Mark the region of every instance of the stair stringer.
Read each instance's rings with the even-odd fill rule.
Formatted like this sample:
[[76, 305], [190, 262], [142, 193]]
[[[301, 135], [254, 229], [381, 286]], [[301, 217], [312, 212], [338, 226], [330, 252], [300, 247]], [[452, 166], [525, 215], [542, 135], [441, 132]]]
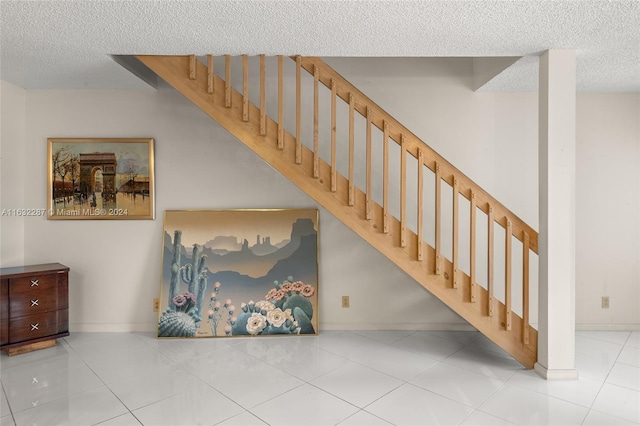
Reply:
[[214, 74], [214, 89], [212, 94], [207, 93], [208, 81], [206, 66], [196, 61], [196, 79], [190, 79], [190, 61], [188, 56], [156, 56], [138, 55], [138, 59], [268, 163], [404, 271], [468, 322], [527, 368], [532, 369], [537, 359], [537, 331], [529, 325], [529, 343], [523, 343], [523, 320], [512, 312], [512, 329], [507, 331], [505, 327], [506, 317], [504, 304], [497, 300], [493, 316], [488, 316], [488, 291], [477, 285], [475, 302], [470, 302], [470, 277], [459, 270], [459, 284], [457, 288], [452, 288], [453, 265], [447, 258], [442, 258], [442, 274], [435, 275], [435, 249], [423, 242], [424, 261], [417, 261], [417, 235], [407, 229], [407, 247], [400, 247], [400, 222], [393, 217], [389, 216], [389, 233], [382, 233], [383, 214], [381, 206], [371, 202], [371, 219], [365, 219], [365, 194], [355, 187], [355, 202], [353, 206], [348, 206], [348, 180], [338, 173], [336, 192], [331, 192], [330, 180], [331, 172], [330, 166], [324, 160], [319, 160], [319, 178], [313, 178], [313, 152], [303, 145], [301, 163], [296, 165], [296, 141], [294, 136], [284, 131], [284, 149], [277, 149], [278, 124], [267, 116], [266, 135], [260, 135], [259, 109], [249, 102], [249, 121], [243, 121], [242, 94], [231, 88], [231, 107], [225, 107], [225, 81]]

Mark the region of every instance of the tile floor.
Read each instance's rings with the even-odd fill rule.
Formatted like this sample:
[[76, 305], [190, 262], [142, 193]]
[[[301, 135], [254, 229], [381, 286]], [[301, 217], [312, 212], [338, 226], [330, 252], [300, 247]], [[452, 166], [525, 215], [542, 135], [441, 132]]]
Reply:
[[9, 358], [3, 351], [0, 360], [1, 399], [0, 426], [15, 425], [148, 425], [402, 425], [640, 425], [640, 332], [576, 332], [576, 361], [580, 374], [579, 381], [546, 381], [521, 366], [478, 332], [422, 332], [394, 331], [328, 332], [309, 337], [236, 339], [158, 340], [150, 333], [72, 333], [55, 347]]

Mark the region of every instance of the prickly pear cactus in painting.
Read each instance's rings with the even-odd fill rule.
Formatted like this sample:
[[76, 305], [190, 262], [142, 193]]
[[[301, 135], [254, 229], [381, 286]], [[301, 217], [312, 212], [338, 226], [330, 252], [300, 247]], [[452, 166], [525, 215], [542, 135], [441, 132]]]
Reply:
[[305, 297], [299, 294], [294, 294], [288, 297], [287, 297], [283, 305], [283, 310], [291, 309], [291, 310], [296, 318], [295, 311], [297, 309], [303, 312], [309, 321], [313, 316], [313, 308], [311, 302]]
[[293, 314], [300, 328], [300, 334], [315, 334], [315, 331], [310, 319], [302, 309], [295, 307], [293, 311]]
[[309, 298], [315, 294], [315, 288], [300, 281], [294, 281], [291, 276], [281, 284], [274, 280], [274, 288], [267, 293], [264, 300], [257, 302], [250, 301], [241, 305], [241, 312], [233, 322], [230, 335], [260, 335], [283, 334], [316, 334], [311, 321], [314, 313], [312, 304]]

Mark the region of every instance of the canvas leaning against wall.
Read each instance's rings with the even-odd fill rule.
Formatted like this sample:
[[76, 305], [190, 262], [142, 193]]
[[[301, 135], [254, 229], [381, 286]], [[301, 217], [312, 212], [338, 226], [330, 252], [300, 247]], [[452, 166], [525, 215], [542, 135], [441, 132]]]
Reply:
[[282, 209], [278, 210], [237, 210], [165, 211], [162, 263], [162, 279], [160, 293], [160, 311], [158, 325], [158, 337], [212, 337], [317, 334], [318, 330], [318, 209]]
[[47, 219], [155, 219], [154, 197], [154, 168], [153, 139], [114, 139], [110, 138], [76, 139], [48, 138], [48, 202]]

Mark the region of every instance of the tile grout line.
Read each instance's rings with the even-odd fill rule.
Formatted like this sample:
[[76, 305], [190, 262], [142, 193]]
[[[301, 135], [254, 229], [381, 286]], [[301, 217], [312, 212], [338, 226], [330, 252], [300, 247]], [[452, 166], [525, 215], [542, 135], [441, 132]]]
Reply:
[[[122, 405], [127, 411], [129, 413], [140, 423], [141, 423], [133, 413], [113, 391], [105, 381], [100, 377], [80, 354], [78, 354], [73, 346], [64, 338], [65, 342], [70, 348], [82, 361], [91, 372], [102, 382], [104, 386]], [[95, 425], [98, 425], [107, 421], [111, 419], [105, 419], [100, 422]], [[124, 413], [112, 418], [115, 418], [123, 415], [127, 413]], [[66, 397], [70, 399], [70, 396]]]
[[[585, 421], [589, 414], [593, 410], [599, 412], [598, 410], [594, 410], [593, 407], [595, 403], [600, 395], [605, 384], [606, 384], [610, 374], [613, 369], [618, 361], [619, 357], [627, 343], [631, 335], [630, 331], [623, 345], [622, 345], [620, 350], [617, 355], [616, 358], [611, 367], [608, 371], [591, 404], [588, 408], [587, 414], [586, 414], [581, 423], [581, 426]], [[609, 415], [611, 414], [605, 413], [603, 413]], [[595, 338], [591, 340], [596, 340]]]
[[7, 402], [7, 405], [9, 409], [10, 415], [15, 426], [16, 423], [15, 418], [13, 411], [13, 410], [10, 404], [9, 403], [7, 395], [6, 397], [6, 392], [4, 388], [4, 384], [0, 381], [0, 388], [2, 388], [3, 395]]

